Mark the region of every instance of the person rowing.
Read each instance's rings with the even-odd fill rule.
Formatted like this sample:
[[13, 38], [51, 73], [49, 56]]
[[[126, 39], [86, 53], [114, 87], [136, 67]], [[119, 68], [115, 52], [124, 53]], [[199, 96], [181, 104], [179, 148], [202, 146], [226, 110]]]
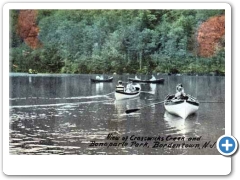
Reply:
[[129, 93], [134, 92], [135, 91], [135, 87], [133, 86], [133, 82], [131, 80], [129, 84], [127, 84], [126, 88], [126, 92]]
[[122, 84], [122, 81], [120, 80], [119, 79], [118, 84], [116, 87], [116, 91], [123, 91], [124, 93], [125, 88]]
[[155, 76], [153, 74], [152, 77], [150, 80], [151, 81], [156, 80]]
[[135, 79], [137, 80], [141, 80], [136, 76], [138, 75], [135, 75]]
[[104, 79], [103, 75], [99, 76], [98, 74], [96, 77], [96, 80], [103, 80]]
[[186, 95], [184, 91], [183, 85], [182, 84], [178, 84], [176, 87], [176, 90], [175, 99], [180, 99], [185, 97]]
[[98, 74], [96, 77], [96, 80], [100, 80], [100, 76]]

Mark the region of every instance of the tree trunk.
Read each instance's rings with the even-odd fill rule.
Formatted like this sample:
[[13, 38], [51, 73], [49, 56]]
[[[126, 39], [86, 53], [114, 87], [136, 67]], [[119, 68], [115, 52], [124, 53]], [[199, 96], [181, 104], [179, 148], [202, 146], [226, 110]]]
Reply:
[[140, 65], [140, 70], [142, 70], [142, 51], [139, 52]]

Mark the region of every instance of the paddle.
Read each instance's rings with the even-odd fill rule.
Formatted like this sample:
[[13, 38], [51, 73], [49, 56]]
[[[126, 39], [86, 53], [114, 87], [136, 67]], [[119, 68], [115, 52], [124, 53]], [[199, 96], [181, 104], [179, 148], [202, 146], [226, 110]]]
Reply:
[[105, 95], [101, 95], [103, 96], [107, 96], [112, 94], [116, 92], [115, 91], [110, 93], [109, 93]]
[[[154, 103], [146, 106], [140, 107], [142, 108], [130, 109], [126, 110], [125, 113], [127, 114], [135, 112], [144, 108], [147, 107], [158, 104], [161, 104], [165, 102], [166, 101], [160, 101], [162, 102]], [[200, 103], [224, 103], [224, 101], [211, 101], [205, 102], [207, 101], [203, 102], [205, 101], [200, 101]]]
[[139, 91], [142, 93], [147, 93], [152, 95], [156, 94], [154, 92], [150, 91]]
[[135, 112], [142, 109], [146, 107], [152, 106], [157, 104], [161, 104], [165, 102], [166, 101], [160, 101], [162, 102], [154, 103], [146, 106], [140, 107], [142, 108], [130, 109], [126, 110], [125, 113], [128, 114], [134, 112]]
[[199, 103], [225, 103], [225, 101], [199, 101]]

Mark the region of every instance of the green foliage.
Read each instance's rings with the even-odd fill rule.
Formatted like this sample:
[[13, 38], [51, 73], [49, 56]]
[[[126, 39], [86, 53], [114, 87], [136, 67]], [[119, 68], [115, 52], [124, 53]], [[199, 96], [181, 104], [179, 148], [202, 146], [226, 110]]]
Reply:
[[[167, 73], [172, 72], [183, 72], [187, 73], [219, 71], [224, 72], [225, 54], [224, 48], [217, 51], [216, 55], [210, 58], [201, 58], [196, 55], [197, 50], [196, 35], [197, 29], [200, 23], [213, 16], [224, 14], [224, 10], [38, 10], [37, 23], [40, 29], [38, 38], [44, 45], [40, 48], [33, 50], [26, 46], [24, 42], [20, 39], [17, 33], [17, 25], [18, 11], [12, 10], [10, 13], [11, 24], [10, 22], [10, 45], [11, 49], [10, 54], [10, 67], [11, 71], [20, 71], [27, 72], [29, 68], [35, 69], [39, 72], [54, 73], [137, 73], [143, 73], [145, 74], [153, 72]], [[225, 40], [224, 37], [220, 43], [224, 45]]]
[[206, 20], [210, 17], [220, 15], [222, 15], [226, 12], [223, 10], [197, 10], [196, 16], [196, 20], [197, 18], [198, 22], [202, 22]]
[[11, 10], [10, 13], [10, 34], [9, 32], [10, 36], [10, 47], [14, 47], [12, 48], [20, 46], [22, 42], [21, 38], [18, 36], [17, 31], [17, 25], [18, 15], [18, 11], [16, 10]]

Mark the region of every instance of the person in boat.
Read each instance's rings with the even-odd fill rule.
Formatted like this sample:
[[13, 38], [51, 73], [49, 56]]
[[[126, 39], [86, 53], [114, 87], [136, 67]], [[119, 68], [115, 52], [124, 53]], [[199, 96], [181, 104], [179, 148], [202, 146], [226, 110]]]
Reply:
[[125, 87], [122, 85], [122, 81], [120, 80], [119, 79], [118, 84], [116, 87], [116, 91], [124, 91]]
[[183, 85], [182, 84], [178, 84], [176, 87], [176, 91], [175, 98], [180, 99], [185, 97], [186, 95], [184, 91]]
[[151, 81], [156, 80], [155, 76], [153, 74], [152, 77], [150, 80]]
[[103, 75], [101, 75], [100, 80], [101, 80], [105, 79], [103, 77]]
[[131, 80], [130, 82], [126, 87], [126, 92], [129, 93], [134, 92], [135, 91], [135, 87], [133, 86], [133, 82]]
[[98, 74], [96, 77], [96, 80], [100, 80], [100, 76]]
[[31, 74], [33, 73], [32, 69], [29, 69], [28, 73]]
[[141, 80], [136, 76], [138, 75], [135, 75], [135, 79], [137, 80]]

